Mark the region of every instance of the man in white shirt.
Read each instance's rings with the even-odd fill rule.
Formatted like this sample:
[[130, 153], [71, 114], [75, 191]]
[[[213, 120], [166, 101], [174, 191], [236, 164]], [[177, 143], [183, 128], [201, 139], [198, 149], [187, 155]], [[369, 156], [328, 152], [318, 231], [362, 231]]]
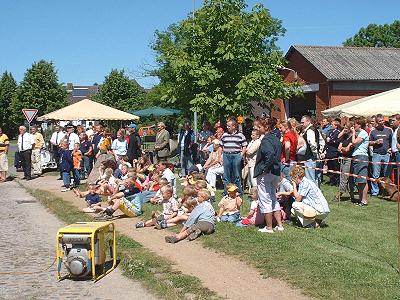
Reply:
[[50, 141], [52, 147], [51, 151], [52, 149], [53, 156], [57, 163], [58, 165], [60, 156], [59, 151], [59, 147], [60, 143], [65, 137], [65, 133], [61, 131], [61, 129], [59, 125], [55, 126], [55, 130], [52, 135]]
[[74, 132], [74, 127], [70, 122], [66, 127], [67, 131], [66, 140], [67, 138], [68, 145], [68, 149], [72, 151], [74, 149], [74, 145], [77, 143], [81, 143], [80, 142], [79, 136]]
[[175, 196], [176, 192], [176, 178], [174, 174], [168, 166], [168, 163], [164, 161], [160, 161], [158, 164], [158, 170], [161, 174], [161, 177], [166, 179], [173, 189], [174, 193]]
[[31, 161], [32, 149], [34, 148], [35, 144], [34, 145], [34, 140], [31, 134], [26, 132], [27, 130], [25, 126], [21, 126], [20, 125], [19, 130], [18, 143], [17, 141], [18, 148], [20, 155], [21, 162], [24, 173], [24, 175], [23, 179], [30, 180], [31, 180]]

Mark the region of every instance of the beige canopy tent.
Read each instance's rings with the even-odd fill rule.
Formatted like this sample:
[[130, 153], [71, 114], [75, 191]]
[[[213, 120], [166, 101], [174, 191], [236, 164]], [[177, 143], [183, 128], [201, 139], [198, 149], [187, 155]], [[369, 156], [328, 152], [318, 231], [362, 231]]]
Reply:
[[339, 117], [372, 116], [377, 114], [381, 114], [385, 116], [390, 116], [399, 113], [400, 115], [400, 88], [399, 88], [373, 95], [346, 103], [326, 110], [322, 111], [322, 114], [327, 117]]
[[63, 108], [47, 114], [37, 118], [38, 121], [51, 120], [73, 121], [78, 120], [116, 120], [120, 121], [131, 120], [137, 120], [140, 118], [138, 116], [125, 112], [119, 110], [94, 101], [87, 99], [85, 99], [78, 102]]

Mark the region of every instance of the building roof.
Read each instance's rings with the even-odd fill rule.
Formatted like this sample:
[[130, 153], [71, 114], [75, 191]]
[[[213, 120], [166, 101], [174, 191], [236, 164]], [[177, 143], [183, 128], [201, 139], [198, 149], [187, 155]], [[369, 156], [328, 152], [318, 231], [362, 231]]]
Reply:
[[309, 46], [295, 45], [291, 46], [285, 57], [288, 59], [294, 50], [298, 51], [301, 55], [313, 65], [329, 80], [371, 80], [400, 81], [400, 48], [383, 48], [361, 47], [345, 47], [323, 46]]

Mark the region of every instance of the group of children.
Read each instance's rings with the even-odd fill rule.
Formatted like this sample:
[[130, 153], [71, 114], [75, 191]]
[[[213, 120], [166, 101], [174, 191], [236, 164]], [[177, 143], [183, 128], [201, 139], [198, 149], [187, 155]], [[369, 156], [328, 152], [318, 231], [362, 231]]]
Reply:
[[[86, 191], [74, 190], [77, 196], [85, 199], [87, 206], [83, 211], [98, 214], [95, 218], [99, 220], [111, 220], [115, 211], [120, 210], [129, 217], [141, 216], [143, 204], [147, 202], [156, 205], [161, 205], [162, 211], [153, 210], [150, 219], [137, 222], [135, 228], [153, 227], [159, 230], [179, 225], [183, 226], [178, 234], [166, 236], [165, 240], [169, 243], [175, 243], [186, 238], [193, 240], [203, 234], [210, 234], [214, 232], [216, 222], [227, 222], [235, 224], [237, 227], [260, 226], [264, 225], [264, 217], [259, 211], [257, 187], [253, 187], [249, 192], [250, 204], [250, 211], [246, 214], [241, 214], [243, 201], [237, 187], [233, 184], [227, 185], [227, 193], [219, 202], [215, 211], [212, 204], [215, 200], [215, 190], [207, 182], [203, 173], [195, 172], [184, 178], [182, 196], [178, 198], [176, 194], [175, 176], [166, 162], [160, 162], [155, 166], [148, 167], [143, 173], [138, 173], [138, 168], [133, 168], [123, 160], [114, 169], [108, 166], [106, 162], [100, 166], [100, 176], [96, 182], [90, 183]], [[282, 220], [289, 224], [293, 215], [304, 226], [312, 225], [317, 228], [323, 219], [328, 215], [329, 211], [326, 201], [320, 190], [304, 177], [304, 169], [299, 166], [295, 166], [290, 173], [292, 180], [289, 180], [282, 175], [276, 195], [281, 205]], [[107, 197], [107, 207], [101, 207], [101, 196]]]

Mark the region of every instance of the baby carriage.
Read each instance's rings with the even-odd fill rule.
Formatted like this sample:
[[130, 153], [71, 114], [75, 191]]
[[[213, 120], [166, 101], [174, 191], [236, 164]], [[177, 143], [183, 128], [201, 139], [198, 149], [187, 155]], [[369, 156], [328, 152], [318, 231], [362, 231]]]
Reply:
[[57, 168], [57, 164], [53, 156], [53, 152], [52, 154], [48, 149], [42, 149], [41, 152], [41, 158], [42, 170], [56, 170]]

